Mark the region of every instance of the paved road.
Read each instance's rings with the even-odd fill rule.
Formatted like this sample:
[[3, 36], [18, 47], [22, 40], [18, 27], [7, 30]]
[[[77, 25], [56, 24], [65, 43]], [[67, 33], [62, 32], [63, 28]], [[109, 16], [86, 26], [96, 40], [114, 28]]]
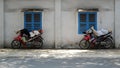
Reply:
[[120, 68], [120, 50], [29, 50], [31, 49], [27, 50], [15, 50], [7, 49], [9, 50], [3, 49], [1, 49], [0, 52], [0, 68]]

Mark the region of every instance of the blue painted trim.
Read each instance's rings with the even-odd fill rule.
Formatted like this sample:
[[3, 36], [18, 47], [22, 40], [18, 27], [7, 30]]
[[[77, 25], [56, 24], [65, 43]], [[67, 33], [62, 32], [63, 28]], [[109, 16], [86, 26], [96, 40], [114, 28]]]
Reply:
[[80, 34], [80, 13], [78, 13], [78, 34]]
[[96, 27], [95, 27], [97, 31], [97, 12], [95, 12], [95, 16], [96, 20], [95, 18], [96, 23]]
[[87, 15], [86, 22], [86, 30], [89, 29], [89, 12], [86, 12], [86, 17]]
[[[27, 22], [26, 19], [26, 14], [32, 14], [32, 12], [24, 12], [24, 29], [25, 27], [27, 30], [27, 26], [25, 26], [29, 23], [30, 24], [33, 22], [31, 21], [32, 22]], [[29, 31], [31, 30], [29, 29], [28, 29]]]
[[32, 31], [34, 28], [34, 14], [35, 13], [31, 12], [32, 16], [32, 23], [31, 21], [32, 27]]

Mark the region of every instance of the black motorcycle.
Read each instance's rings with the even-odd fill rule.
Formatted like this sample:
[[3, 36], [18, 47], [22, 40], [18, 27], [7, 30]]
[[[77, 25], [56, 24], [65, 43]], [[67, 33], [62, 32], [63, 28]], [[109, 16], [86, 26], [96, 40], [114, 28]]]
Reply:
[[112, 36], [112, 32], [110, 32], [104, 35], [100, 36], [94, 36], [93, 31], [94, 30], [90, 29], [86, 32], [83, 33], [85, 34], [83, 38], [79, 43], [80, 48], [82, 49], [95, 48], [106, 48], [107, 49], [116, 47], [114, 45], [114, 41]]

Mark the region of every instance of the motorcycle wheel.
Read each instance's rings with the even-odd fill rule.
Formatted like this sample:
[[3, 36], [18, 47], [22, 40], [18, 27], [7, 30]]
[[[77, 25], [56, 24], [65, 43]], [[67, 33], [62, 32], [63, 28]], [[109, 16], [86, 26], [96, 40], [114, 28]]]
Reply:
[[35, 48], [40, 49], [38, 48], [42, 48], [43, 44], [43, 41], [38, 41], [40, 42], [35, 42], [33, 43]]
[[89, 41], [87, 41], [83, 39], [82, 39], [79, 44], [80, 48], [83, 49], [87, 49], [91, 46], [90, 45]]
[[113, 48], [114, 48], [114, 44], [113, 39], [108, 37], [109, 38], [107, 38], [103, 41], [106, 42], [106, 45], [104, 45], [104, 48], [108, 49]]
[[11, 47], [15, 49], [17, 49], [21, 47], [21, 43], [19, 41], [15, 40], [14, 39], [11, 43]]

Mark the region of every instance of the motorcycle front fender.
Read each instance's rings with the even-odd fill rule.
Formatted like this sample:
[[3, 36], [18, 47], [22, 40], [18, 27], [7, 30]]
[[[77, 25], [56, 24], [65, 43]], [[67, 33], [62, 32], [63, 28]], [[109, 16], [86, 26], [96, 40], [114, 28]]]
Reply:
[[89, 39], [90, 41], [90, 35], [85, 35], [83, 39], [88, 41]]
[[20, 35], [16, 37], [15, 36], [14, 40], [21, 41], [22, 39], [22, 37]]

